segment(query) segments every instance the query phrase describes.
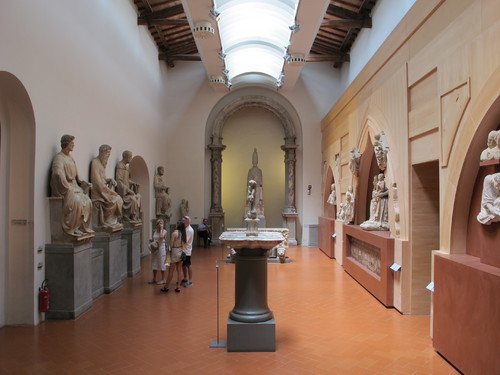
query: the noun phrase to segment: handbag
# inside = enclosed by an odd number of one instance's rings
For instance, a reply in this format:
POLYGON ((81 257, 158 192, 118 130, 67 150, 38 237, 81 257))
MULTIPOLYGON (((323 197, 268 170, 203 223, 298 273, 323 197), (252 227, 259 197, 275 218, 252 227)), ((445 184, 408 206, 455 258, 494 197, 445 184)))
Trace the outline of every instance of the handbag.
POLYGON ((166 254, 165 263, 163 263, 167 266, 170 266, 171 262, 171 252, 170 248, 168 248, 166 254))

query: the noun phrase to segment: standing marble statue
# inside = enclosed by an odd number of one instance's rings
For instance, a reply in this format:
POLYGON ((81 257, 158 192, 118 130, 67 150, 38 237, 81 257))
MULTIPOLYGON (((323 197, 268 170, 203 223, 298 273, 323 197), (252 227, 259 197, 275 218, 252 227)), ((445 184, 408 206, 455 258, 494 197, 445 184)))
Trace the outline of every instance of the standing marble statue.
POLYGON ((108 145, 101 145, 99 148, 99 155, 92 160, 90 170, 93 187, 91 191, 91 196, 97 220, 95 225, 106 230, 118 230, 122 227, 117 220, 122 217, 122 213, 123 199, 111 188, 116 186, 116 181, 110 178, 106 178, 105 171, 112 148, 108 145))
POLYGON ((187 199, 182 199, 180 205, 180 213, 182 219, 185 216, 189 216, 189 203, 187 199))
POLYGON ((389 230, 388 215, 388 198, 389 192, 385 183, 385 177, 383 173, 381 173, 374 177, 374 187, 372 193, 372 198, 370 206, 370 218, 359 226, 365 230, 389 230))
POLYGON ((61 151, 55 155, 51 168, 51 193, 52 197, 63 197, 62 228, 65 233, 71 236, 78 237, 88 233, 93 233, 91 227, 92 202, 88 195, 90 189, 92 185, 80 179, 78 175, 76 164, 73 158, 70 154, 74 148, 74 141, 75 137, 71 135, 63 135, 60 142, 61 146, 61 151))
POLYGON ((134 223, 140 222, 141 195, 138 193, 139 185, 130 179, 129 163, 132 161, 132 152, 127 150, 122 153, 122 160, 117 165, 115 170, 116 186, 116 190, 123 200, 123 220, 134 223))
POLYGON ((334 183, 332 184, 331 185, 331 191, 328 198, 327 199, 327 203, 331 205, 336 205, 336 188, 334 183))
POLYGON ((257 189, 258 185, 256 181, 254 180, 250 180, 248 181, 247 194, 247 205, 249 209, 247 216, 247 217, 251 218, 249 217, 255 218, 256 216, 256 206, 255 202, 256 202, 257 189))
POLYGON ((350 168, 352 174, 357 177, 359 173, 359 168, 361 156, 360 150, 356 147, 353 147, 350 152, 349 168, 350 168))
MULTIPOLYGON (((258 166, 258 157, 257 150, 258 149, 254 148, 252 159, 252 166, 249 170, 247 176, 247 182, 251 181, 255 182, 255 192, 254 199, 255 211, 258 218, 265 224, 264 212, 263 195, 263 177, 262 170, 258 166)), ((247 203, 245 207, 245 217, 247 217, 250 210, 247 199, 247 203)))
POLYGON ((487 149, 483 150, 480 156, 480 160, 483 161, 498 159, 500 158, 500 145, 497 143, 500 142, 500 130, 498 131, 493 130, 488 134, 487 143, 487 149))
POLYGON ((484 180, 483 187, 482 197, 481 202, 481 210, 477 216, 477 220, 482 224, 488 225, 494 222, 500 221, 500 173, 494 173, 496 174, 487 175, 484 180))
POLYGON ((385 136, 384 132, 382 131, 374 136, 375 139, 374 144, 374 151, 376 159, 378 165, 380 170, 383 171, 386 169, 387 163, 387 155, 389 148, 386 143, 385 136))
POLYGON ((171 200, 169 196, 169 187, 167 187, 164 178, 164 167, 162 166, 157 167, 157 172, 154 177, 154 186, 156 202, 156 217, 165 217, 170 219, 171 215, 171 200))

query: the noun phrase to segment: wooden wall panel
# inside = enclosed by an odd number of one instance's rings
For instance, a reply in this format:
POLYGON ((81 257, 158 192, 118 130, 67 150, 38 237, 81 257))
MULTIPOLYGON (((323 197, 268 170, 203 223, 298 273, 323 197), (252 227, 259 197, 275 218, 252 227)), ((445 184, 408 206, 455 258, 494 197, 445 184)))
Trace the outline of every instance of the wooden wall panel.
POLYGON ((438 128, 440 116, 439 115, 439 106, 437 80, 437 74, 435 70, 434 71, 411 87, 409 90, 409 131, 408 129, 409 138, 413 138, 422 134, 438 128))

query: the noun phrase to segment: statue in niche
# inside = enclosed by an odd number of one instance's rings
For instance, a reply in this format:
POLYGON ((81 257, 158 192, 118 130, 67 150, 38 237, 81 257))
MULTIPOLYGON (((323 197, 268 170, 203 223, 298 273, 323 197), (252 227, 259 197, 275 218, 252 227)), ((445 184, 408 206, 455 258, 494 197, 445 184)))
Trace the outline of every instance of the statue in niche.
POLYGON ((389 150, 389 148, 385 139, 385 134, 383 131, 374 136, 375 140, 374 145, 374 151, 376 159, 378 165, 380 170, 383 171, 386 169, 387 163, 387 154, 389 150))
POLYGON ((374 187, 372 193, 372 197, 370 205, 370 218, 359 226, 365 230, 389 230, 388 217, 388 190, 385 183, 385 177, 383 173, 381 173, 374 177, 374 187))
POLYGON ((496 151, 500 148, 498 144, 500 131, 497 131, 493 130, 488 134, 487 143, 487 149, 483 150, 480 156, 480 161, 484 161, 491 160, 498 158, 500 158, 500 155, 495 155, 496 151))
POLYGON ((349 186, 345 196, 345 202, 340 203, 339 207, 339 211, 337 214, 337 220, 349 224, 353 222, 354 218, 354 210, 355 200, 352 186, 349 186))
POLYGON ((184 199, 182 199, 180 205, 180 210, 181 218, 185 216, 189 216, 189 205, 188 200, 184 199))
POLYGON ((111 178, 106 178, 105 171, 111 151, 111 146, 104 144, 99 147, 99 155, 92 160, 90 169, 92 186, 91 196, 97 220, 96 226, 104 229, 113 231, 120 230, 122 226, 117 219, 122 217, 123 199, 112 188, 117 185, 116 181, 111 178))
POLYGON ((55 155, 51 168, 51 179, 50 184, 52 197, 63 197, 62 227, 63 231, 70 236, 79 237, 88 233, 95 233, 91 228, 92 202, 88 194, 93 185, 80 179, 78 175, 76 164, 73 158, 70 154, 74 148, 74 141, 75 137, 71 135, 63 135, 60 141, 61 147, 61 151, 55 155))
MULTIPOLYGON (((248 170, 247 179, 249 185, 251 180, 255 183, 255 189, 253 201, 254 207, 257 217, 264 219, 263 191, 263 177, 262 170, 258 166, 258 154, 256 148, 254 148, 252 159, 252 167, 248 170)), ((249 205, 248 197, 245 208, 245 217, 248 217, 248 213, 252 210, 249 205)))
POLYGON ((169 196, 169 187, 167 187, 164 178, 164 166, 160 166, 157 168, 157 172, 154 177, 154 186, 156 202, 156 217, 165 217, 170 219, 171 215, 171 200, 169 196))
POLYGON ((334 183, 332 184, 331 185, 331 192, 329 195, 328 200, 327 198, 327 203, 331 205, 336 205, 336 188, 334 183))
POLYGON ((355 201, 354 197, 353 188, 352 186, 349 186, 347 191, 346 194, 346 200, 344 210, 344 222, 348 224, 354 221, 354 207, 355 201))
POLYGON ((123 200, 123 220, 133 223, 137 223, 140 222, 141 196, 138 192, 139 188, 139 185, 130 179, 129 165, 132 159, 132 152, 127 150, 122 153, 122 160, 117 165, 115 170, 116 186, 116 190, 123 200))
POLYGON ((350 168, 352 174, 357 177, 359 173, 359 168, 361 156, 360 150, 356 147, 353 147, 350 152, 349 168, 350 168))
POLYGON ((477 220, 482 224, 488 225, 494 222, 500 221, 500 173, 494 173, 496 174, 487 175, 484 180, 483 185, 483 189, 481 203, 481 210, 477 216, 477 220))
POLYGON ((395 230, 395 234, 398 238, 400 234, 400 210, 399 206, 398 193, 397 184, 395 181, 392 185, 392 193, 395 217, 394 218, 395 230))

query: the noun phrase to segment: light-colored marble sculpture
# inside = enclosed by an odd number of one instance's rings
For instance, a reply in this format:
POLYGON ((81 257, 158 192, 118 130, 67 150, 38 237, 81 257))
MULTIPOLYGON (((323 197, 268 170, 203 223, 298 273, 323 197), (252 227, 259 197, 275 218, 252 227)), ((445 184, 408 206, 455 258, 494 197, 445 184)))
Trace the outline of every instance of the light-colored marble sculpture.
POLYGON ((189 205, 188 200, 184 199, 182 199, 180 205, 180 210, 181 218, 185 216, 189 216, 189 205))
POLYGON ((117 193, 123 198, 123 220, 127 222, 136 223, 140 222, 141 196, 138 192, 139 188, 139 185, 130 179, 129 163, 132 161, 132 152, 127 150, 122 153, 122 160, 117 165, 115 170, 116 188, 117 193))
POLYGON ((156 202, 156 217, 165 217, 170 219, 171 215, 171 200, 169 196, 169 187, 167 187, 164 178, 164 167, 160 165, 157 169, 157 172, 154 177, 154 186, 156 202))
POLYGON ((487 225, 491 224, 491 223, 500 221, 500 173, 494 173, 496 174, 487 175, 484 180, 483 185, 483 189, 481 203, 481 210, 477 216, 477 220, 481 223, 487 225))
MULTIPOLYGON (((262 170, 258 166, 258 155, 257 150, 258 149, 254 148, 252 159, 252 166, 249 170, 247 176, 247 182, 254 181, 256 185, 255 188, 254 204, 257 217, 265 223, 264 213, 263 194, 263 177, 262 170)), ((247 198, 247 203, 245 207, 245 217, 247 217, 250 210, 247 198)))
POLYGON ((380 231, 389 230, 388 215, 388 197, 389 193, 385 183, 385 177, 383 173, 381 173, 374 177, 374 187, 372 193, 372 198, 370 206, 370 218, 359 226, 365 230, 375 230, 380 231))
POLYGON ((353 222, 354 218, 354 210, 355 200, 352 186, 349 186, 347 191, 346 194, 346 204, 344 208, 344 222, 349 224, 353 222))
POLYGON ((335 184, 331 184, 331 191, 327 200, 327 203, 331 205, 336 205, 336 189, 335 184))
POLYGON ((498 143, 500 140, 500 131, 497 131, 493 130, 488 134, 487 143, 487 149, 483 150, 480 156, 480 160, 483 161, 491 160, 500 158, 499 147, 498 143))
POLYGON ((359 173, 359 168, 361 156, 360 150, 356 147, 353 147, 350 152, 349 168, 350 168, 352 174, 357 177, 359 173))
POLYGON ((397 184, 395 181, 392 185, 392 196, 394 208, 394 214, 395 234, 398 238, 400 234, 400 210, 399 206, 398 191, 397 184))
POLYGON ((338 206, 338 210, 336 218, 338 222, 339 221, 344 222, 345 218, 345 208, 346 204, 345 202, 341 202, 338 206))
POLYGON ((382 131, 374 136, 375 139, 374 144, 374 151, 377 163, 381 171, 385 170, 387 166, 387 154, 389 150, 385 137, 385 133, 382 131))
POLYGON ((122 198, 112 188, 116 186, 116 181, 110 178, 106 178, 105 171, 112 148, 108 145, 101 145, 99 148, 99 155, 92 160, 90 169, 92 186, 91 193, 91 197, 94 209, 95 219, 94 226, 107 230, 115 231, 119 230, 123 227, 117 220, 122 217, 123 212, 122 210, 123 202, 122 198))
POLYGON ((73 151, 75 137, 70 135, 63 135, 61 138, 61 151, 54 157, 51 168, 51 197, 63 197, 62 228, 67 235, 78 237, 88 233, 94 233, 91 228, 92 206, 92 202, 88 195, 92 185, 80 179, 78 175, 76 164, 73 158, 69 153, 73 151))
POLYGON ((258 184, 255 180, 249 180, 248 183, 247 192, 246 207, 248 207, 247 217, 244 219, 247 225, 246 236, 258 236, 258 232, 259 218, 257 217, 256 200, 258 184))

